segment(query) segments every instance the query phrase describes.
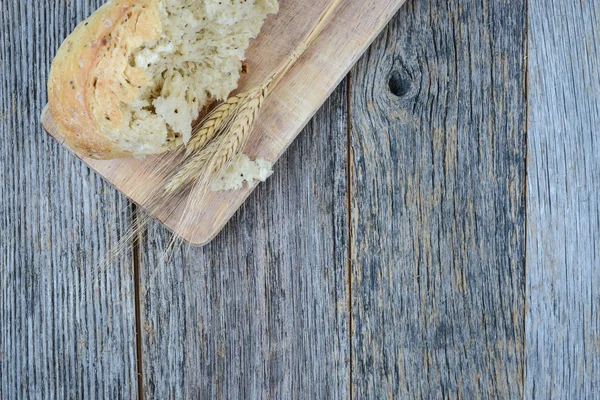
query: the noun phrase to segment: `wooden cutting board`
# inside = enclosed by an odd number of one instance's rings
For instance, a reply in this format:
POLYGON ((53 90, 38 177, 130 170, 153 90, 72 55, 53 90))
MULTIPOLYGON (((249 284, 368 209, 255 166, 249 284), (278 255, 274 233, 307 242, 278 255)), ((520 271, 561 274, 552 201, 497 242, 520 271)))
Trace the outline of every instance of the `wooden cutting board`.
MULTIPOLYGON (((251 136, 243 152, 253 159, 261 157, 275 162, 286 149, 404 2, 404 0, 343 0, 327 27, 316 41, 266 100, 251 136)), ((280 13, 269 17, 258 38, 253 41, 247 53, 248 73, 240 82, 240 89, 253 87, 270 74, 294 48, 315 23, 322 11, 327 7, 329 0, 280 0, 280 13)), ((153 215, 190 244, 206 244, 221 230, 255 187, 246 187, 236 191, 210 193, 202 198, 200 202, 181 199, 167 212, 152 211, 153 215)), ((164 176, 156 176, 156 164, 174 155, 151 156, 143 160, 133 158, 105 161, 95 160, 76 154, 83 161, 142 208, 147 208, 151 191, 164 176)), ((42 115, 42 123, 46 131, 62 144, 62 139, 46 107, 42 115)))

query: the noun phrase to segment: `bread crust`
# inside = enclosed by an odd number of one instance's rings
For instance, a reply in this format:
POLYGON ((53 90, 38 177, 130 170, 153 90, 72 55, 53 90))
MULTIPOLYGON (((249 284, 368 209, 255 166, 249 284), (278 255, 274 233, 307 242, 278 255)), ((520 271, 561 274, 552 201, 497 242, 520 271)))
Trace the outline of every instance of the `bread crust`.
POLYGON ((63 137, 67 146, 80 154, 97 159, 111 159, 133 155, 128 151, 124 151, 117 140, 119 131, 128 121, 125 114, 120 109, 123 102, 134 100, 149 78, 141 70, 130 65, 129 59, 132 52, 145 43, 157 38, 161 32, 161 22, 157 7, 157 0, 113 0, 102 6, 87 19, 78 25, 62 44, 52 64, 48 84, 48 99, 50 112, 53 120, 63 137))

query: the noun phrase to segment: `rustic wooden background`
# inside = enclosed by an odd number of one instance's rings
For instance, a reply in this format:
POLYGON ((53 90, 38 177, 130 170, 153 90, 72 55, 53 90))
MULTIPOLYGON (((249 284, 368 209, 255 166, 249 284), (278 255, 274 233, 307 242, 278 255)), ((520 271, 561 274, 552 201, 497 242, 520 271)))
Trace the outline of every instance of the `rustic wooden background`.
POLYGON ((157 223, 150 227, 139 244, 110 267, 94 267, 134 221, 132 205, 42 132, 38 117, 46 100, 45 83, 52 56, 68 32, 104 0, 0 0, 0 398, 476 398, 579 399, 600 397, 600 30, 600 1, 522 0, 409 0, 282 159, 271 179, 259 187, 217 239, 204 248, 181 248, 161 267, 160 256, 171 235, 157 223))

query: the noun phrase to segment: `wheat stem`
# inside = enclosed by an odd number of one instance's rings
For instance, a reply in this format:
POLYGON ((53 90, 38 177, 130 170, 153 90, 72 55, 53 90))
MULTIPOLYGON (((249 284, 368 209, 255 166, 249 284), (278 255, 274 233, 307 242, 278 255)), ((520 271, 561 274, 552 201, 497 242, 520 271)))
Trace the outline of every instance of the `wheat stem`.
POLYGON ((268 80, 271 91, 278 85, 288 72, 311 46, 323 31, 334 12, 343 0, 333 0, 321 14, 313 27, 299 44, 283 63, 278 67, 268 80))

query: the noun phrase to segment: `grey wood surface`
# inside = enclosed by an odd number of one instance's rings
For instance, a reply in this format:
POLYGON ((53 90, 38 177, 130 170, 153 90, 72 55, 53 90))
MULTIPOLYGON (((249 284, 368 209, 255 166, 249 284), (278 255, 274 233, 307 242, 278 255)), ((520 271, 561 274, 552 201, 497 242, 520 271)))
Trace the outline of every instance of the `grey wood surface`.
POLYGON ((58 2, 53 0, 31 2, 1 0, 0 5, 0 250, 0 399, 137 398, 133 266, 131 253, 108 267, 93 268, 117 241, 119 234, 131 224, 128 202, 44 133, 39 122, 39 116, 46 101, 45 84, 51 58, 64 37, 99 1, 58 2))
POLYGON ((352 369, 354 398, 520 398, 523 394, 525 206, 523 189, 525 172, 525 2, 423 1, 409 2, 352 72, 351 110, 353 163, 352 186, 352 369))
POLYGON ((43 133, 37 118, 46 99, 45 81, 53 54, 68 32, 104 0, 0 0, 0 399, 35 398, 556 398, 591 399, 600 397, 600 268, 600 141, 599 2, 420 0, 410 0, 276 166, 274 175, 257 189, 215 241, 203 248, 177 248, 164 263, 161 256, 172 235, 155 222, 128 254, 108 267, 95 267, 135 221, 128 202, 43 133))
POLYGON ((591 399, 600 397, 600 68, 600 5, 597 1, 567 2, 556 0, 531 0, 529 4, 529 105, 527 183, 527 254, 526 365, 525 388, 526 399, 591 399))
POLYGON ((145 393, 152 398, 275 398, 348 398, 350 389, 349 303, 347 245, 346 178, 347 108, 345 83, 343 83, 276 165, 274 175, 256 190, 220 235, 205 248, 184 248, 177 252, 163 265, 160 261, 171 235, 157 224, 150 229, 141 247, 141 285, 143 340, 142 376, 145 393))

